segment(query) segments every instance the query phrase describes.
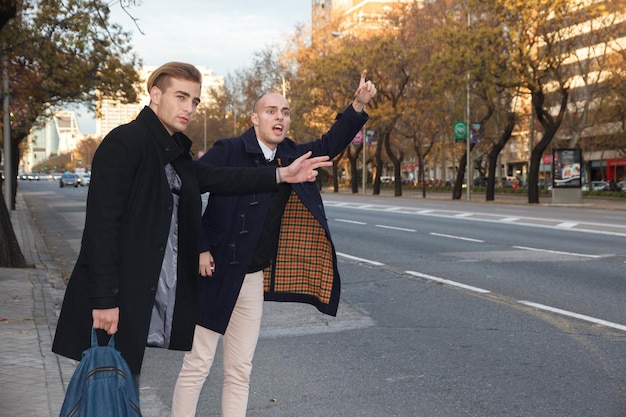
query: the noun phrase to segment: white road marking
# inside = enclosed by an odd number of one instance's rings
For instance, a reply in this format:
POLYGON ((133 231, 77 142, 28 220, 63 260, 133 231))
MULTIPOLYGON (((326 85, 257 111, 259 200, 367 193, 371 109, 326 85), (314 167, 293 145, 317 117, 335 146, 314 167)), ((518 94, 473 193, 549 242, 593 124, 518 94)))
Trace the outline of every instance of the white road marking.
POLYGON ((361 262, 368 263, 372 265, 381 266, 385 265, 384 264, 376 261, 372 261, 367 259, 361 258, 354 256, 338 252, 337 251, 337 256, 341 256, 345 258, 361 262))
POLYGON ((433 236, 434 236, 450 238, 460 240, 475 242, 480 243, 485 243, 483 242, 485 241, 476 239, 463 237, 459 236, 450 235, 437 233, 431 232, 433 233, 428 233, 433 236))
POLYGON ((518 217, 507 217, 500 220, 502 222, 506 222, 510 223, 519 221, 521 219, 518 217))
POLYGON ((413 271, 405 271, 405 273, 422 278, 437 282, 446 284, 457 287, 463 288, 471 291, 485 294, 491 292, 491 291, 476 287, 471 286, 454 281, 449 280, 417 272, 413 271))
POLYGON ((403 231, 412 232, 416 232, 416 230, 415 229, 411 229, 398 227, 382 225, 375 225, 375 227, 383 228, 388 229, 403 231))
POLYGON ((513 248, 531 251, 543 252, 557 254, 572 256, 585 257, 593 258, 597 259, 598 258, 602 258, 602 256, 600 255, 596 255, 584 254, 559 251, 542 249, 519 246, 513 246, 513 248))
POLYGON ((335 219, 335 221, 341 222, 355 224, 364 225, 368 224, 365 222, 356 221, 352 220, 340 219, 335 219))
POLYGON ((624 331, 626 331, 626 326, 619 324, 588 316, 564 310, 528 301, 521 300, 517 302, 522 304, 558 314, 579 319, 624 331))
MULTIPOLYGON (((626 331, 626 326, 616 323, 560 309, 529 301, 522 300, 518 300, 517 303, 558 314, 609 327, 624 331, 626 331)), ((483 294, 491 293, 491 291, 450 280, 426 274, 414 271, 405 271, 405 273, 414 276, 460 288, 483 294)), ((337 255, 349 259, 371 264, 378 266, 383 266, 384 264, 379 262, 361 258, 337 252, 337 255)))
POLYGON ((559 224, 555 227, 566 228, 572 228, 577 226, 579 224, 576 222, 564 222, 559 224))

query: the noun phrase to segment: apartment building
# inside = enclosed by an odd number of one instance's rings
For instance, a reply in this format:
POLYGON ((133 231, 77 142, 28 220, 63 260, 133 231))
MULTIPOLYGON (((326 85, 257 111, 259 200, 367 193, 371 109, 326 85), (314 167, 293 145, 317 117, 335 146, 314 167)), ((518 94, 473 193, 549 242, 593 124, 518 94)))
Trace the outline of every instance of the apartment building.
POLYGON ((58 110, 49 118, 43 127, 33 129, 26 139, 26 143, 23 146, 23 154, 19 170, 21 172, 32 172, 33 168, 40 163, 47 160, 52 156, 71 152, 85 136, 80 130, 75 111, 58 110))
MULTIPOLYGON (((357 35, 372 31, 380 30, 385 25, 386 19, 386 14, 392 10, 393 5, 400 3, 412 3, 412 0, 313 0, 312 5, 312 20, 313 26, 316 30, 325 28, 330 25, 333 26, 329 29, 336 34, 346 34, 357 35)), ((418 8, 422 6, 423 1, 417 1, 418 8)))

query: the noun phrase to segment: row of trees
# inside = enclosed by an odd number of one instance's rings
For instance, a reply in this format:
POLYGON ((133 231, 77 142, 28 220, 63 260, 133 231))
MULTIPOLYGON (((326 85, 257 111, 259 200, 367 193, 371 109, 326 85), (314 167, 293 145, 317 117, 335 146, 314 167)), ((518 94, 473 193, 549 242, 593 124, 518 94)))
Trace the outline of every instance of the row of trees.
MULTIPOLYGON (((350 101, 357 73, 367 68, 379 91, 368 111, 372 117, 368 125, 376 130, 378 141, 367 162, 374 167, 373 194, 379 194, 381 169, 385 162, 394 165, 395 195, 401 195, 401 167, 408 156, 417 160, 422 181, 426 157, 433 163, 450 161, 457 167, 453 198, 460 199, 467 166, 465 144, 452 144, 452 125, 455 120, 465 120, 469 94, 472 122, 481 123, 480 142, 471 144, 474 166, 488 171, 487 200, 494 200, 498 156, 515 134, 523 135, 530 143, 530 155, 528 203, 539 203, 539 171, 542 157, 551 146, 580 147, 587 151, 599 149, 626 149, 623 123, 626 92, 624 73, 624 49, 620 41, 624 31, 624 0, 592 2, 529 0, 523 2, 510 0, 439 0, 425 3, 421 8, 415 3, 400 2, 381 21, 381 29, 368 31, 356 26, 337 36, 338 23, 310 32, 301 29, 283 46, 258 52, 250 66, 226 77, 224 88, 213 92, 215 100, 205 110, 211 123, 210 138, 230 136, 230 126, 224 126, 224 114, 238 115, 238 126, 246 126, 251 104, 261 93, 271 90, 288 93, 293 113, 292 136, 303 141, 319 136, 332 121, 337 110, 350 101)), ((359 146, 349 148, 339 157, 349 160, 353 191, 357 193, 356 169, 363 148, 359 146)))
MULTIPOLYGON (((590 2, 566 0, 439 0, 420 3, 401 2, 380 21, 381 29, 370 31, 356 25, 338 34, 339 22, 330 22, 326 28, 298 28, 292 38, 279 46, 258 52, 249 66, 226 77, 224 87, 212 92, 214 100, 201 110, 189 132, 196 140, 196 150, 201 149, 207 136, 210 142, 249 125, 247 117, 254 99, 266 91, 280 91, 288 97, 293 109, 292 136, 302 142, 321 136, 334 119, 338 110, 350 103, 361 69, 367 69, 379 92, 368 108, 371 118, 369 126, 378 132, 374 153, 368 150, 368 163, 374 167, 373 193, 379 194, 381 167, 387 162, 394 166, 395 194, 401 195, 401 166, 408 155, 417 158, 422 180, 425 161, 453 161, 457 169, 452 198, 460 199, 467 166, 465 146, 452 144, 452 123, 464 119, 470 98, 471 121, 481 123, 481 143, 471 144, 474 165, 488 168, 487 200, 493 200, 498 157, 515 132, 528 135, 531 142, 528 203, 539 203, 538 177, 541 157, 554 142, 571 147, 625 148, 623 131, 626 102, 626 78, 623 71, 626 49, 619 43, 624 32, 623 20, 626 0, 610 0, 590 2), (601 125, 613 127, 598 137, 601 125), (229 123, 224 123, 224 115, 229 115, 229 123)), ((18 162, 17 146, 47 110, 72 103, 83 103, 94 109, 98 93, 130 103, 136 99, 137 68, 142 64, 132 51, 128 34, 108 21, 109 8, 102 0, 0 0, 0 45, 8 63, 1 71, 10 77, 11 119, 11 161, 18 162)), ((0 204, 0 265, 15 264, 15 240, 4 199, 0 204)), ((350 146, 340 157, 350 162, 353 191, 357 191, 356 171, 363 144, 350 146)), ((123 8, 135 0, 119 0, 123 8)))
MULTIPOLYGON (((1 57, 4 61, 0 71, 9 81, 9 91, 3 91, 3 97, 10 96, 10 137, 3 137, 2 142, 10 141, 10 154, 2 156, 11 162, 12 172, 5 172, 6 181, 13 181, 10 207, 6 207, 4 194, 0 200, 0 266, 24 266, 25 262, 16 240, 8 211, 14 209, 17 171, 19 156, 19 145, 50 110, 78 102, 95 111, 97 94, 118 98, 122 102, 134 102, 137 96, 134 87, 139 78, 137 71, 142 63, 131 50, 129 34, 119 26, 110 23, 108 2, 97 0, 0 0, 0 45, 1 57)), ((135 4, 136 0, 120 0, 119 7, 125 7, 135 4)))

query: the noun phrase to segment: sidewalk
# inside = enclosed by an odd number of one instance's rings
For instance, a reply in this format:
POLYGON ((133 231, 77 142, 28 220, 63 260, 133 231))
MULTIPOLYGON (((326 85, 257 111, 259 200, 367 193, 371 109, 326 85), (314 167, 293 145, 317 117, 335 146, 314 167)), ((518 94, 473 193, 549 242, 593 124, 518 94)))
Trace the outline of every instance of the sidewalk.
POLYGON ((58 417, 64 397, 66 386, 75 368, 75 362, 52 353, 51 348, 58 312, 65 288, 61 275, 50 258, 23 200, 18 193, 15 211, 12 214, 12 223, 26 261, 32 268, 18 269, 0 268, 0 349, 3 353, 0 357, 0 416, 25 417, 58 417))

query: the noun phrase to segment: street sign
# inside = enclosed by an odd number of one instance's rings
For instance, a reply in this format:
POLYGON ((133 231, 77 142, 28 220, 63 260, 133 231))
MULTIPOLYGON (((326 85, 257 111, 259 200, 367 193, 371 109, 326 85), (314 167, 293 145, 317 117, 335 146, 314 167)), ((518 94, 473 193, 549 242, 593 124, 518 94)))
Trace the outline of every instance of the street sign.
POLYGON ((470 137, 471 143, 476 143, 480 142, 480 130, 481 126, 480 123, 473 123, 471 124, 470 137))
POLYGON ((467 138, 467 125, 465 122, 457 121, 453 123, 454 137, 454 141, 457 142, 466 142, 467 138))

